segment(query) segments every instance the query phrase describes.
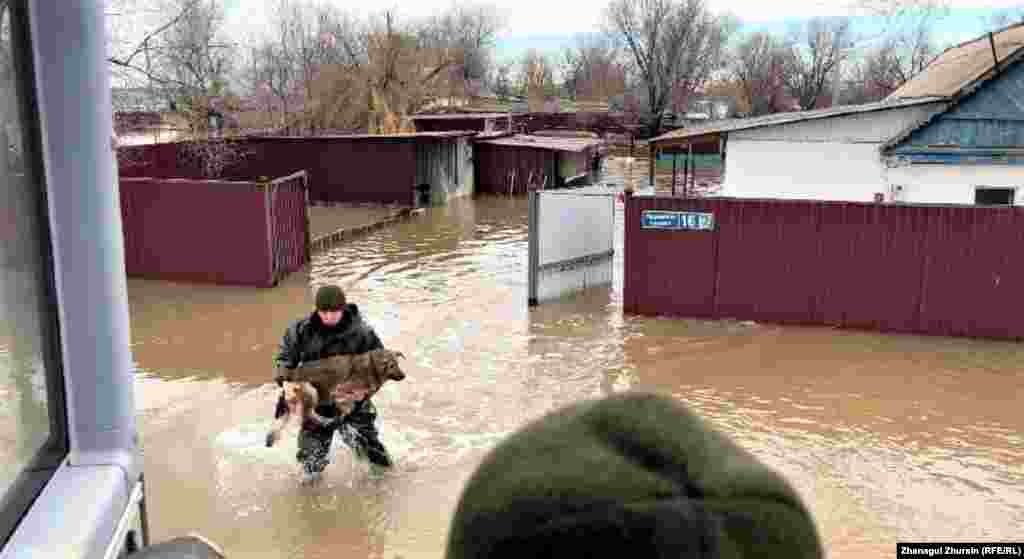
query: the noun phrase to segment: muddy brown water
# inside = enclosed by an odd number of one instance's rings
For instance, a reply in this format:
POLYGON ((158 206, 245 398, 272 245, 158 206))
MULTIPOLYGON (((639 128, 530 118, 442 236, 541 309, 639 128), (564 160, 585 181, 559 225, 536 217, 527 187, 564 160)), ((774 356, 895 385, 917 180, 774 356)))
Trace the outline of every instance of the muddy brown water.
POLYGON ((623 390, 653 390, 682 400, 790 479, 811 508, 831 557, 889 557, 898 540, 1021 540, 1024 530, 1024 417, 1017 402, 1024 393, 1024 344, 893 335, 811 328, 624 316, 621 307, 621 249, 612 287, 594 289, 528 310, 526 303, 526 198, 483 197, 454 203, 317 256, 307 273, 294 274, 275 289, 216 287, 131 279, 129 285, 137 404, 143 441, 151 528, 156 541, 197 530, 222 545, 232 558, 441 557, 458 492, 485 452, 516 428, 558 406, 623 390), (288 322, 310 311, 312 288, 328 280, 342 283, 389 347, 405 351, 407 380, 386 385, 376 397, 382 438, 398 462, 388 474, 371 472, 339 445, 320 486, 299 486, 293 432, 275 449, 262 448, 277 391, 269 382, 273 353, 288 322))

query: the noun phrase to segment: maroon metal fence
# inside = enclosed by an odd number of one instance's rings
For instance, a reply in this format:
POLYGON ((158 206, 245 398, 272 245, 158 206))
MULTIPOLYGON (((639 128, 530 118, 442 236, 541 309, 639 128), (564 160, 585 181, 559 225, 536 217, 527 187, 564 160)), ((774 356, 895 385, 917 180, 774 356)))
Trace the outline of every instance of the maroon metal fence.
POLYGON ((558 173, 558 152, 540 149, 490 145, 478 142, 475 146, 475 193, 504 194, 524 193, 528 191, 528 183, 532 183, 534 189, 547 177, 547 187, 553 186, 558 173))
POLYGON ((272 262, 274 283, 286 275, 299 270, 310 260, 310 229, 307 209, 308 205, 308 175, 304 170, 289 176, 272 181, 265 190, 270 199, 268 206, 270 210, 268 228, 272 242, 272 262))
MULTIPOLYGON (((413 200, 416 166, 416 142, 437 141, 428 137, 419 138, 371 137, 260 137, 229 141, 240 159, 226 166, 220 176, 223 180, 252 181, 260 177, 281 177, 303 170, 309 173, 309 195, 311 201, 337 203, 360 202, 410 205, 413 200)), ((119 176, 204 179, 203 173, 183 155, 183 143, 170 143, 119 148, 119 176)))
POLYGON ((306 216, 305 173, 301 173, 269 183, 150 178, 124 178, 119 179, 126 269, 128 276, 156 279, 204 282, 232 285, 273 286, 286 273, 297 270, 308 261, 308 224, 306 216))
POLYGON ((626 202, 624 305, 626 313, 721 318, 795 324, 821 324, 883 331, 1007 339, 1024 339, 1024 316, 1015 301, 1024 278, 1024 262, 1015 256, 1024 239, 1024 208, 869 204, 827 201, 707 199, 628 197, 626 202), (712 213, 715 231, 647 229, 641 227, 642 213, 652 211, 712 213))

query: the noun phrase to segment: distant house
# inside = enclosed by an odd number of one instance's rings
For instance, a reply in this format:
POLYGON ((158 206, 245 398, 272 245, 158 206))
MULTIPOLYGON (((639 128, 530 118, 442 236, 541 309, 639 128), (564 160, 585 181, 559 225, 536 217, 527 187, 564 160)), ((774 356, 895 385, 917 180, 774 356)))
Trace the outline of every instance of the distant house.
POLYGON ((175 119, 169 117, 170 105, 166 99, 147 88, 111 88, 111 100, 113 111, 114 129, 120 145, 136 145, 171 141, 175 141, 183 137, 184 133, 175 119))
POLYGON ((129 113, 157 113, 170 110, 170 104, 165 98, 148 88, 128 88, 112 87, 111 92, 111 101, 114 112, 129 113))
POLYGON ((775 114, 757 118, 724 120, 668 132, 649 141, 661 153, 721 153, 725 164, 720 195, 739 197, 816 199, 921 203, 998 204, 1024 205, 1019 189, 1024 187, 1024 71, 1024 23, 993 33, 991 45, 988 35, 948 49, 921 73, 881 102, 775 114))

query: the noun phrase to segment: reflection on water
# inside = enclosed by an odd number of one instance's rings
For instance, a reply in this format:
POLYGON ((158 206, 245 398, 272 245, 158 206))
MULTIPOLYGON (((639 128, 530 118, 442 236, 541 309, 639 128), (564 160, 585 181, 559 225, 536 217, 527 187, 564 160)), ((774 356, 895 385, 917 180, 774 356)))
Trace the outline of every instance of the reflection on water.
POLYGON ((528 310, 526 303, 526 198, 484 197, 429 210, 424 218, 385 229, 317 257, 307 274, 295 274, 272 291, 130 280, 129 290, 152 524, 156 539, 199 529, 239 557, 440 557, 458 492, 483 454, 510 431, 556 406, 621 390, 654 390, 683 400, 791 479, 812 508, 832 557, 889 556, 897 540, 1018 540, 1024 521, 1024 420, 1015 405, 1024 388, 1024 345, 761 325, 623 316, 621 309, 621 221, 611 288, 590 289, 528 310), (386 385, 376 398, 383 440, 398 460, 393 472, 372 472, 339 446, 321 486, 299 487, 292 432, 278 448, 262 449, 262 437, 270 422, 277 387, 269 384, 273 353, 288 322, 310 311, 312 288, 327 280, 341 282, 388 346, 405 352, 407 380, 386 385))

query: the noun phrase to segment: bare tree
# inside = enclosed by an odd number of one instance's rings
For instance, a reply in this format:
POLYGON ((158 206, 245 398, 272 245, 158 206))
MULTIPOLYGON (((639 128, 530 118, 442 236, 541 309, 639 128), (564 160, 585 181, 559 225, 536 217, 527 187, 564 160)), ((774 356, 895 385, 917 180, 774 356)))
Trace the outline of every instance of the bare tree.
POLYGON ((791 47, 784 75, 788 92, 799 104, 802 110, 806 110, 829 105, 830 101, 823 98, 830 88, 838 83, 837 74, 840 65, 846 58, 853 41, 850 19, 844 18, 811 18, 793 34, 791 47))
POLYGON ((217 0, 166 0, 159 4, 150 3, 143 6, 133 0, 115 0, 112 5, 115 10, 109 18, 109 61, 118 74, 136 83, 145 84, 162 96, 191 104, 193 98, 222 93, 225 88, 236 46, 223 36, 220 29, 223 22, 223 9, 217 0), (126 44, 121 27, 147 20, 156 21, 137 43, 126 44), (129 17, 134 10, 136 18, 121 22, 119 18, 129 17))
POLYGON ((612 0, 606 11, 607 31, 616 43, 623 46, 628 53, 631 67, 647 91, 648 113, 646 120, 648 134, 653 135, 660 129, 663 116, 674 92, 686 97, 698 90, 710 77, 713 71, 721 66, 725 44, 734 27, 729 19, 711 14, 703 0, 612 0))
POLYGON ((883 30, 878 36, 866 38, 858 42, 867 46, 860 60, 852 60, 843 94, 844 102, 869 102, 883 99, 926 68, 939 52, 933 33, 935 25, 949 13, 948 0, 879 0, 867 6, 869 13, 881 17, 884 23, 883 30))
POLYGON ((271 33, 263 38, 253 50, 253 63, 250 75, 251 89, 264 100, 263 105, 273 105, 267 108, 279 115, 279 125, 286 130, 314 134, 319 130, 338 126, 336 120, 340 113, 338 103, 345 99, 352 101, 353 81, 345 69, 356 71, 366 63, 365 49, 361 26, 353 17, 329 7, 300 0, 281 0, 277 7, 271 33))
POLYGON ((280 0, 272 33, 260 39, 252 48, 252 58, 247 80, 250 90, 266 109, 277 115, 278 125, 305 133, 315 133, 319 130, 365 128, 373 132, 391 132, 408 129, 411 125, 406 117, 438 97, 467 95, 482 84, 488 68, 493 41, 501 24, 496 11, 485 4, 458 6, 440 16, 419 20, 406 20, 390 9, 361 20, 338 10, 312 4, 307 0, 280 0))
POLYGON ((482 3, 464 3, 454 5, 448 12, 436 17, 426 25, 432 33, 439 35, 437 43, 446 43, 455 55, 456 85, 471 88, 473 84, 483 82, 491 70, 493 62, 491 55, 498 33, 504 27, 505 22, 498 9, 496 4, 482 3))
POLYGON ((1001 9, 983 19, 983 23, 987 29, 993 31, 1004 28, 1017 23, 1024 23, 1024 5, 1021 6, 1001 9))
MULTIPOLYGON (((219 130, 223 123, 223 113, 215 108, 217 98, 222 98, 227 92, 228 77, 235 57, 236 45, 223 36, 221 29, 224 18, 223 9, 218 0, 157 0, 144 2, 135 0, 113 0, 108 6, 108 62, 122 82, 142 86, 151 98, 161 98, 170 102, 172 113, 163 116, 187 132, 187 139, 179 153, 183 165, 200 170, 207 177, 217 177, 229 166, 245 157, 245 152, 220 136, 219 130), (138 33, 136 26, 143 29, 140 40, 128 41, 127 35, 138 33)), ((118 149, 118 160, 122 163, 131 158, 130 150, 118 149)))
POLYGON ((505 101, 512 93, 512 80, 511 76, 512 68, 512 64, 505 63, 498 66, 495 71, 494 90, 500 101, 505 101))
POLYGON ((609 98, 620 95, 625 91, 626 69, 620 62, 620 53, 607 36, 582 34, 576 37, 576 45, 565 49, 563 56, 563 66, 564 84, 572 100, 608 102, 609 98))
POLYGON ((733 60, 732 71, 735 81, 739 86, 749 111, 749 116, 757 116, 782 111, 781 101, 786 89, 786 65, 790 54, 781 40, 776 36, 766 33, 754 33, 745 38, 737 47, 733 60))
POLYGON ((553 66, 546 56, 534 49, 530 49, 523 56, 521 63, 520 73, 522 80, 522 87, 526 94, 530 112, 544 112, 546 101, 555 94, 555 88, 553 70, 553 66))

